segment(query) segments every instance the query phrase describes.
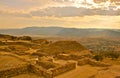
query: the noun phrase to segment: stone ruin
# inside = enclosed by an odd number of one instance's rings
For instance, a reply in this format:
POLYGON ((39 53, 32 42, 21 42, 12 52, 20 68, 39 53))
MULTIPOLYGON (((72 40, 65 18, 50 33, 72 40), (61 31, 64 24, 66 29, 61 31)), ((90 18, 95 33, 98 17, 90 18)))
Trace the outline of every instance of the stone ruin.
POLYGON ((81 59, 85 58, 88 57, 86 58, 91 58, 92 56, 89 50, 83 50, 83 51, 69 54, 65 53, 58 54, 56 57, 57 59, 61 59, 67 61, 71 60, 78 61, 81 59))
POLYGON ((65 62, 63 63, 59 62, 59 60, 55 60, 51 57, 43 57, 43 58, 38 60, 36 63, 37 65, 41 66, 48 71, 51 72, 51 73, 53 77, 61 74, 68 71, 72 70, 76 68, 76 62, 63 61, 65 62))
MULTIPOLYGON (((0 69, 0 78, 7 78, 16 76, 22 74, 31 73, 35 73, 37 75, 42 76, 46 78, 52 78, 58 75, 68 71, 72 70, 76 68, 76 63, 70 62, 66 62, 68 63, 62 64, 62 65, 58 63, 54 63, 54 62, 48 59, 47 60, 49 61, 43 61, 39 60, 35 63, 37 64, 33 64, 31 63, 26 61, 26 62, 25 61, 21 58, 13 55, 9 55, 9 57, 11 57, 17 59, 21 61, 24 61, 25 63, 21 64, 15 64, 14 66, 14 63, 11 67, 9 66, 8 68, 4 68, 0 69)), ((9 60, 7 61, 11 61, 13 60, 9 60)), ((5 54, 4 56, 6 56, 5 54)))
POLYGON ((72 70, 76 68, 76 63, 72 63, 70 62, 64 65, 59 66, 51 69, 49 70, 52 72, 53 76, 56 76, 68 71, 72 70))
POLYGON ((79 67, 80 66, 88 64, 94 66, 102 67, 111 66, 110 64, 105 63, 98 61, 96 61, 92 59, 88 58, 83 58, 85 59, 80 59, 78 62, 79 67))
POLYGON ((24 64, 22 65, 15 66, 13 67, 8 69, 4 69, 0 70, 0 78, 7 78, 15 76, 21 74, 28 73, 29 71, 28 72, 29 66, 28 64, 24 64))

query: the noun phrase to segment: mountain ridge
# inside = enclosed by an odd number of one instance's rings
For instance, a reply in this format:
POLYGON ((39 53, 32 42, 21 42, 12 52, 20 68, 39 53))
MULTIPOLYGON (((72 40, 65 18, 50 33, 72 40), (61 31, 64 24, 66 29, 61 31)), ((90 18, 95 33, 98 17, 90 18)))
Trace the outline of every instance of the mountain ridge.
POLYGON ((71 36, 70 37, 74 36, 77 37, 75 36, 80 37, 87 37, 96 36, 100 37, 104 36, 107 37, 105 36, 110 37, 120 37, 120 29, 103 29, 89 28, 85 29, 81 28, 82 29, 78 28, 71 28, 57 27, 39 27, 35 26, 33 27, 29 27, 18 29, 0 29, 0 34, 4 34, 15 35, 35 35, 50 36, 69 36, 67 37, 71 36))

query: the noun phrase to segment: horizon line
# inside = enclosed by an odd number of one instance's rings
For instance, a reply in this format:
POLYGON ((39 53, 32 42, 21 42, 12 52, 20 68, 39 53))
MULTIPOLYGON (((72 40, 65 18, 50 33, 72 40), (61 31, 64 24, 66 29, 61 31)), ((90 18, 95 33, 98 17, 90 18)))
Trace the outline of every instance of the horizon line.
POLYGON ((32 28, 54 28, 54 27, 58 28, 62 28, 75 29, 113 29, 117 30, 118 29, 119 31, 120 28, 92 28, 94 27, 88 28, 81 28, 77 27, 79 28, 75 27, 69 27, 57 26, 25 26, 27 27, 15 28, 0 28, 0 30, 4 30, 15 29, 19 29, 32 28))

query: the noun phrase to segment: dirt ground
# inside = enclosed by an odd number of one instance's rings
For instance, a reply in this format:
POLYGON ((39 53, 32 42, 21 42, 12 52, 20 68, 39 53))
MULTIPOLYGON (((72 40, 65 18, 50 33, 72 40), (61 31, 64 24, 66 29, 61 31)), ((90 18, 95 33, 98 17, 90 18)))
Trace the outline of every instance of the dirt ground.
POLYGON ((36 75, 32 73, 27 73, 29 74, 24 74, 13 77, 11 78, 43 78, 45 77, 41 77, 36 75))
POLYGON ((54 77, 57 78, 87 78, 95 74, 96 74, 98 68, 94 67, 89 66, 91 65, 86 65, 84 66, 79 66, 75 69, 71 71, 65 73, 61 75, 54 77))
POLYGON ((25 64, 25 62, 18 59, 14 57, 6 55, 2 56, 4 55, 0 55, 0 70, 5 69, 12 67, 17 66, 21 64, 25 64))
POLYGON ((94 67, 89 65, 85 65, 83 66, 78 66, 76 69, 63 74, 55 77, 56 78, 115 78, 119 76, 120 76, 120 66, 119 65, 115 65, 110 67, 94 67))

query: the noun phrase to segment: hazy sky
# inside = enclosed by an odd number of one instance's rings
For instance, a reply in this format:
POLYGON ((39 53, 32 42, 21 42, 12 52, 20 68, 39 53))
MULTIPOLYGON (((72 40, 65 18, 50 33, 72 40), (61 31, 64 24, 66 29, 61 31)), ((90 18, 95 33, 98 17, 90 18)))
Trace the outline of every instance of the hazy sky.
MULTIPOLYGON (((96 3, 92 0, 0 0, 0 27, 1 29, 10 28, 20 28, 34 26, 38 26, 42 27, 53 26, 70 27, 81 28, 119 28, 120 30, 120 6, 120 2, 117 2, 118 5, 114 4, 116 3, 111 3, 109 0, 105 2, 96 3)), ((99 1, 101 0, 97 0, 99 1)), ((118 1, 120 0, 116 0, 118 1)))

